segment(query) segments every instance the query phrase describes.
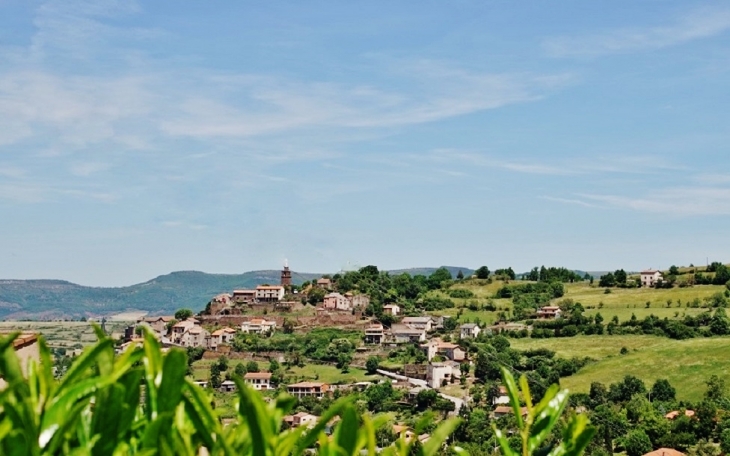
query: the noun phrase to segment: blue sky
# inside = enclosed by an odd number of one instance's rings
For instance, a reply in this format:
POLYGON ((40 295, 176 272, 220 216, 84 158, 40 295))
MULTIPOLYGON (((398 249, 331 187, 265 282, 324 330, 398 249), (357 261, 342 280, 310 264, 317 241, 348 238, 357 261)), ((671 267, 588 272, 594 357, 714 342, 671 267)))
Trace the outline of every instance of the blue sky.
POLYGON ((328 272, 370 263, 386 268, 442 265, 512 267, 519 271, 541 264, 586 269, 636 269, 730 259, 730 243, 724 238, 730 218, 730 8, 723 2, 662 1, 544 2, 469 1, 367 2, 149 2, 0 0, 0 259, 0 278, 59 278, 90 285, 125 285, 183 268, 228 273, 279 268, 286 257, 295 270, 328 272))

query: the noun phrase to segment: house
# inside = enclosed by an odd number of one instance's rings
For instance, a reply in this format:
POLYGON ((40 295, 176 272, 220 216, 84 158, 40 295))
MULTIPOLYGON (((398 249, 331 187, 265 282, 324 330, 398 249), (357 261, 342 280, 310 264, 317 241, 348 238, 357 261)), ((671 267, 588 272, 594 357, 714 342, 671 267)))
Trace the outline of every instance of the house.
POLYGON ((332 280, 329 278, 321 278, 316 281, 316 286, 319 288, 325 289, 326 290, 330 290, 332 287, 332 280))
POLYGON ((389 304, 384 306, 383 307, 383 313, 387 315, 396 316, 400 314, 401 310, 399 306, 396 304, 389 304))
POLYGON ((384 328, 382 324, 378 323, 371 323, 365 330, 365 344, 382 344, 384 337, 384 328))
POLYGON ((230 380, 226 380, 222 382, 220 387, 220 391, 225 392, 232 392, 236 391, 236 383, 230 380))
POLYGON ((408 342, 416 343, 426 341, 426 331, 423 329, 417 329, 409 325, 397 325, 393 324, 390 331, 392 340, 396 343, 410 343, 408 342))
MULTIPOLYGON (((26 334, 21 334, 14 339, 12 345, 21 367, 23 374, 27 374, 28 365, 32 359, 39 367, 41 362, 39 340, 37 334, 24 333, 26 334)), ((7 383, 0 377, 0 390, 4 389, 7 383)), ((7 337, 7 333, 2 335, 7 337)))
POLYGON ((420 329, 424 330, 428 332, 432 331, 434 322, 431 316, 425 317, 404 317, 401 321, 402 324, 408 325, 416 329, 420 329))
POLYGON ((685 456, 685 454, 677 450, 669 448, 660 448, 658 449, 653 451, 645 454, 642 456, 685 456))
POLYGON ((497 394, 493 397, 492 401, 492 405, 506 405, 510 403, 510 399, 506 387, 500 385, 498 388, 497 394))
POLYGON ((316 424, 320 416, 313 415, 305 412, 299 412, 293 415, 286 415, 283 419, 291 428, 295 428, 299 427, 304 426, 308 428, 313 428, 316 424))
POLYGON ((439 388, 446 382, 447 383, 451 381, 453 370, 451 366, 444 363, 430 363, 427 367, 427 373, 426 380, 429 386, 434 389, 439 388))
POLYGON ((640 276, 641 286, 646 287, 653 287, 659 282, 663 280, 662 273, 657 270, 650 269, 643 271, 641 271, 640 276))
POLYGON ((477 324, 473 323, 465 323, 460 326, 460 335, 462 339, 473 338, 477 338, 481 330, 477 324))
POLYGON ((214 331, 211 334, 210 340, 208 348, 215 350, 219 345, 224 344, 230 344, 233 340, 236 334, 236 330, 229 327, 225 327, 214 331))
POLYGON ((233 298, 231 294, 225 293, 221 293, 223 294, 216 295, 209 303, 207 311, 209 315, 217 315, 221 313, 226 309, 230 308, 233 303, 233 298))
POLYGON ((159 316, 157 317, 145 317, 137 320, 137 325, 145 325, 152 329, 159 338, 168 334, 168 324, 175 320, 174 316, 159 316))
POLYGON ((299 382, 301 383, 292 384, 287 386, 288 393, 299 398, 306 396, 311 396, 320 398, 329 392, 329 384, 318 382, 299 382))
POLYGON ((544 306, 537 311, 537 317, 540 319, 557 319, 561 317, 562 310, 557 306, 544 306))
POLYGON ((172 332, 171 339, 173 344, 182 345, 183 338, 185 338, 185 334, 196 326, 200 327, 200 322, 193 318, 187 318, 172 325, 172 332))
POLYGON ((441 355, 453 361, 463 361, 466 357, 466 353, 458 344, 454 344, 449 342, 445 342, 440 339, 434 339, 420 346, 425 351, 428 361, 430 361, 437 355, 441 355))
POLYGON ((276 325, 275 321, 270 321, 260 318, 254 318, 248 321, 244 321, 241 325, 241 331, 245 333, 270 334, 274 332, 276 325))
POLYGON ((187 347, 207 347, 207 340, 209 340, 209 333, 203 328, 197 325, 188 329, 182 336, 178 343, 180 345, 187 347))
POLYGON ((362 294, 354 295, 351 293, 346 293, 345 296, 350 302, 350 307, 354 309, 363 309, 367 307, 370 303, 370 299, 368 295, 362 294))
POLYGON ((269 372, 249 372, 244 375, 244 381, 255 389, 258 390, 267 390, 271 389, 271 380, 272 374, 269 372))
MULTIPOLYGON (((493 412, 493 415, 495 419, 503 417, 514 413, 513 407, 505 405, 496 406, 493 412)), ((526 417, 528 412, 526 407, 520 407, 520 413, 522 417, 526 417)))
POLYGON ((285 292, 285 288, 279 285, 273 286, 262 285, 256 287, 256 300, 259 302, 278 302, 284 299, 285 292))
POLYGON ((250 304, 256 301, 256 290, 252 289, 240 289, 238 290, 234 290, 232 295, 232 299, 235 303, 240 304, 250 304))
POLYGON ((326 295, 323 300, 323 306, 325 309, 336 310, 340 310, 347 311, 351 310, 351 301, 345 296, 337 292, 333 292, 326 295))

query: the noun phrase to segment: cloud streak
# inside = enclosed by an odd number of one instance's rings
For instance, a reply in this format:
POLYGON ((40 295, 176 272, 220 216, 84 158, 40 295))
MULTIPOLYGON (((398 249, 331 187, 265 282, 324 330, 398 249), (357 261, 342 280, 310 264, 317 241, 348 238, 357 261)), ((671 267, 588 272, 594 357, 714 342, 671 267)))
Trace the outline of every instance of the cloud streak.
POLYGON ((595 203, 602 203, 607 206, 622 209, 628 209, 636 211, 684 217, 693 216, 719 216, 730 215, 730 188, 722 187, 679 187, 677 188, 669 188, 634 197, 630 197, 606 194, 580 194, 579 197, 595 203))
POLYGON ((705 8, 690 13, 671 24, 644 28, 637 27, 631 28, 624 28, 586 36, 568 36, 548 38, 543 43, 543 48, 549 56, 561 58, 568 57, 592 57, 604 55, 636 52, 659 49, 713 36, 723 33, 730 28, 730 9, 709 9, 705 8))

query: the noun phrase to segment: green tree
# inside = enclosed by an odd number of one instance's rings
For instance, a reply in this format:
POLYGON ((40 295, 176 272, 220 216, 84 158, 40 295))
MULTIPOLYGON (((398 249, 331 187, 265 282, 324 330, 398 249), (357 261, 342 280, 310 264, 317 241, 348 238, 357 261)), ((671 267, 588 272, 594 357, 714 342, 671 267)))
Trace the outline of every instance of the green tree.
POLYGON ((730 334, 730 323, 726 314, 725 310, 722 308, 717 308, 710 322, 710 329, 713 334, 718 335, 725 335, 730 334))
POLYGON ((239 362, 240 363, 237 363, 234 369, 234 372, 237 376, 242 378, 247 372, 245 367, 244 364, 239 362))
POLYGON ((176 320, 180 321, 184 320, 193 316, 193 314, 192 310, 185 308, 181 308, 183 309, 179 309, 175 312, 174 316, 176 320))
POLYGON ((676 398, 676 391, 674 387, 670 384, 668 380, 664 379, 658 379, 653 385, 650 391, 650 397, 652 401, 660 401, 665 402, 674 401, 676 398))
POLYGON ((349 366, 352 361, 352 355, 348 352, 343 352, 338 354, 337 358, 336 367, 340 369, 344 373, 349 372, 349 366))
POLYGON ((458 281, 459 280, 460 281, 464 279, 464 275, 462 271, 460 270, 459 270, 456 277, 458 281))
POLYGON ((370 356, 366 361, 365 368, 366 366, 366 372, 370 375, 372 375, 376 373, 377 369, 379 369, 380 362, 380 358, 376 356, 370 356))
POLYGON ((487 266, 480 266, 475 272, 477 278, 480 279, 488 279, 491 272, 487 266))
POLYGON ((247 362, 246 367, 246 372, 251 373, 261 372, 258 363, 252 360, 247 362))
POLYGON ((450 282, 453 278, 449 270, 444 267, 440 267, 429 276, 427 281, 429 289, 437 289, 441 288, 444 283, 450 282))
POLYGON ((726 387, 724 379, 723 379, 716 375, 713 375, 706 381, 707 389, 705 393, 705 398, 710 401, 717 402, 723 399, 725 395, 726 387))
POLYGON ((653 450, 651 441, 645 432, 640 429, 629 431, 624 440, 624 445, 627 456, 641 456, 653 450))
POLYGON ((730 454, 730 428, 727 428, 722 431, 720 435, 720 447, 722 452, 727 455, 730 454))

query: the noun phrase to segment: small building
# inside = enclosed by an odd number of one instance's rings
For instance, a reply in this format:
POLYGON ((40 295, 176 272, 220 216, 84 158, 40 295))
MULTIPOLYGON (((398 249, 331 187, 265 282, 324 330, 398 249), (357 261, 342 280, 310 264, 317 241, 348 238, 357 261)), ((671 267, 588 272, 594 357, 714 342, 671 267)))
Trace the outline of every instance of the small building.
POLYGON ((653 451, 645 454, 642 456, 685 456, 685 454, 677 450, 669 448, 660 448, 658 449, 653 451))
POLYGON ((366 344, 382 344, 385 334, 384 328, 382 324, 378 323, 373 323, 365 328, 365 335, 364 339, 366 344))
POLYGON ((412 428, 405 425, 395 424, 392 428, 393 434, 399 437, 403 437, 406 442, 410 442, 416 435, 412 428))
POLYGON ((267 390, 272 389, 271 384, 271 380, 272 374, 269 372, 249 372, 244 375, 244 381, 255 389, 258 390, 267 390))
POLYGON ((537 311, 537 315, 538 319, 557 319, 561 317, 562 312, 559 306, 544 306, 537 311))
POLYGON ((240 304, 250 304, 256 302, 256 290, 252 289, 241 289, 237 290, 233 290, 232 299, 235 303, 240 304))
POLYGON ((174 316, 159 316, 157 317, 145 317, 137 320, 137 325, 146 325, 154 331, 158 338, 160 338, 167 335, 168 331, 168 324, 175 320, 174 316))
POLYGON ((352 305, 350 300, 345 296, 337 292, 327 293, 323 299, 323 308, 331 310, 337 310, 348 311, 352 309, 352 305))
POLYGON ((429 332, 433 330, 434 321, 432 317, 427 316, 425 317, 404 317, 401 321, 402 324, 408 325, 416 329, 421 329, 429 332))
MULTIPOLYGON (((493 415, 495 419, 503 417, 514 413, 513 407, 505 405, 496 406, 493 412, 493 415)), ((520 413, 522 417, 526 417, 528 412, 526 407, 520 407, 520 413)))
POLYGON ((326 290, 330 290, 332 287, 332 280, 329 278, 324 277, 319 279, 316 282, 316 286, 319 288, 325 289, 326 290))
POLYGON ((493 397, 492 401, 492 405, 506 405, 510 404, 510 399, 506 387, 500 385, 498 388, 497 394, 493 397))
POLYGON ((453 370, 451 366, 444 363, 430 363, 427 367, 427 373, 426 380, 429 386, 435 389, 440 388, 445 381, 447 383, 451 381, 453 370))
POLYGON ((383 307, 383 313, 387 315, 395 316, 399 315, 401 311, 400 307, 396 304, 389 304, 384 306, 383 307))
POLYGON ((477 324, 473 323, 465 323, 460 326, 460 336, 462 339, 473 338, 477 338, 480 332, 481 332, 481 328, 477 324))
POLYGON ((217 295, 209 302, 208 311, 209 315, 217 315, 223 313, 227 309, 231 307, 233 303, 233 299, 231 294, 225 293, 217 295))
POLYGON ((244 321, 241 325, 241 331, 245 333, 268 334, 273 333, 276 327, 276 321, 270 321, 260 318, 254 318, 250 320, 244 321))
POLYGON ((466 352, 457 344, 442 341, 441 339, 434 339, 421 345, 421 349, 425 351, 428 361, 431 361, 437 355, 444 356, 450 360, 459 362, 466 360, 466 352))
POLYGON ((314 415, 304 412, 299 412, 293 415, 287 415, 283 417, 284 422, 288 424, 290 428, 295 428, 299 427, 304 426, 308 428, 313 428, 316 424, 319 419, 319 416, 314 415))
POLYGON ((285 292, 285 288, 279 285, 275 286, 270 286, 262 285, 256 287, 256 300, 259 302, 278 302, 284 299, 285 292))
POLYGON ((663 280, 663 276, 661 272, 657 270, 649 269, 644 271, 641 271, 640 276, 641 286, 646 287, 653 287, 659 282, 663 280))
POLYGON ((185 347, 207 347, 207 340, 209 340, 209 333, 205 329, 200 326, 195 326, 188 329, 182 336, 178 343, 185 347))
POLYGON ((353 309, 363 309, 367 307, 370 303, 370 299, 368 295, 364 294, 360 294, 354 295, 351 293, 345 293, 345 297, 350 301, 350 307, 353 309))
POLYGON ((225 392, 232 392, 236 391, 236 383, 230 380, 226 380, 222 382, 220 387, 220 391, 225 392))
POLYGON ((391 334, 392 341, 396 343, 418 343, 426 340, 426 331, 423 329, 418 329, 408 325, 392 325, 390 332, 391 334))
MULTIPOLYGON (((677 410, 673 410, 675 411, 671 411, 665 415, 665 418, 669 420, 673 420, 680 416, 681 412, 677 410)), ((691 410, 684 410, 684 415, 691 418, 695 416, 695 411, 691 410)))
POLYGON ((329 385, 321 382, 299 382, 301 383, 292 384, 287 386, 287 392, 292 395, 299 398, 307 396, 312 396, 318 398, 322 397, 329 392, 329 385))

